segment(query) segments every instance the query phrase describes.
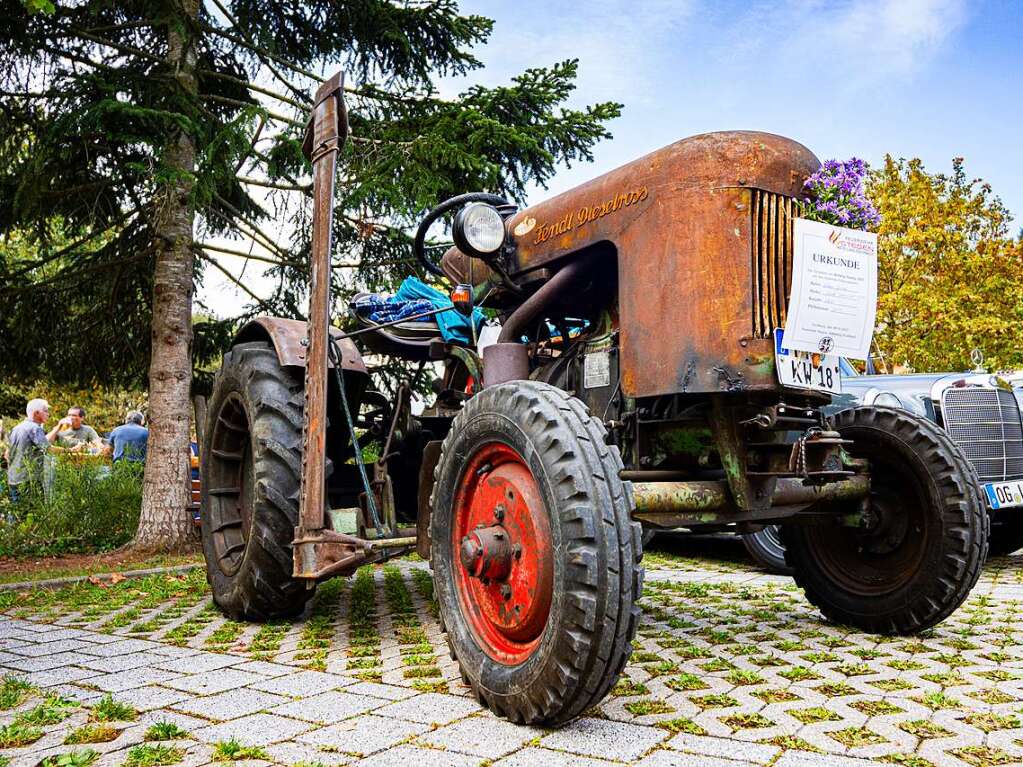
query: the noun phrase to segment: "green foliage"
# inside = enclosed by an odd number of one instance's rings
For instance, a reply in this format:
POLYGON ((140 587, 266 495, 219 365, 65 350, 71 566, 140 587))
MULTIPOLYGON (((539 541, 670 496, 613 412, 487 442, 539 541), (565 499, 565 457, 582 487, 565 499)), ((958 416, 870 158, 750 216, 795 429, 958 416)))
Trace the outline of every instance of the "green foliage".
POLYGON ((30 684, 14 676, 5 676, 0 684, 0 710, 8 710, 14 708, 22 704, 31 694, 33 689, 30 684))
POLYGON ((269 760, 270 758, 266 751, 262 748, 257 746, 245 746, 241 744, 234 738, 214 744, 212 757, 214 761, 237 761, 255 759, 269 760))
POLYGON ((49 428, 73 406, 83 407, 87 415, 85 421, 102 434, 123 423, 127 412, 131 410, 147 411, 147 397, 145 391, 105 386, 61 386, 45 380, 16 382, 7 381, 0 383, 0 416, 8 429, 25 418, 25 405, 29 399, 40 397, 46 399, 51 407, 51 421, 45 428, 49 428))
POLYGON ((170 765, 181 761, 184 757, 184 750, 159 744, 142 744, 130 748, 122 767, 159 767, 163 765, 170 765))
POLYGON ((144 736, 145 741, 152 741, 175 740, 187 737, 187 732, 172 722, 161 721, 155 723, 148 728, 144 736))
POLYGON ((120 735, 120 731, 110 725, 102 724, 87 724, 74 730, 65 737, 64 742, 65 745, 77 745, 82 744, 108 742, 116 739, 120 735))
POLYGON ((919 159, 906 160, 887 157, 883 167, 871 172, 866 190, 883 217, 879 230, 878 304, 876 342, 890 365, 906 364, 919 371, 964 370, 970 368, 970 351, 977 346, 983 350, 987 363, 995 369, 1023 367, 1023 243, 1009 236, 1010 215, 988 184, 967 178, 963 158, 954 158, 952 175, 928 173, 919 159))
POLYGON ((15 718, 15 722, 26 725, 43 726, 57 724, 71 715, 78 706, 78 704, 57 695, 48 695, 43 702, 31 709, 20 713, 15 718))
MULTIPOLYGON (((344 152, 335 231, 336 254, 347 266, 335 273, 342 293, 361 287, 391 287, 417 266, 412 262, 410 233, 425 210, 450 195, 477 190, 500 192, 521 200, 529 183, 544 184, 560 165, 586 160, 621 107, 613 103, 566 109, 577 72, 575 60, 528 70, 503 87, 470 87, 455 98, 439 98, 435 79, 465 74, 481 65, 474 50, 486 42, 493 23, 482 16, 461 14, 455 0, 408 4, 377 0, 344 3, 316 0, 289 7, 287 14, 269 0, 225 0, 222 12, 188 4, 109 3, 98 0, 51 5, 47 0, 7 1, 0 44, 0 247, 0 375, 83 382, 97 378, 129 384, 143 381, 149 360, 156 253, 167 245, 156 233, 167 220, 195 222, 196 239, 246 252, 257 239, 279 288, 265 302, 255 298, 250 310, 296 317, 304 313, 309 245, 309 165, 299 150, 308 109, 318 81, 309 71, 344 69, 352 137, 344 152), (171 39, 178 34, 197 53, 194 72, 176 70, 171 39), (194 170, 179 161, 183 144, 194 150, 194 170)), ((233 323, 213 320, 195 324, 192 349, 197 371, 209 367, 226 344, 233 323)), ((222 253, 196 245, 194 283, 221 267, 222 253)))
POLYGON ((63 754, 48 757, 41 762, 41 767, 88 767, 100 756, 96 750, 89 748, 84 749, 76 749, 63 754))
POLYGON ((93 721, 100 722, 125 721, 134 721, 137 717, 137 712, 130 705, 119 702, 113 699, 112 695, 108 694, 95 704, 92 707, 91 717, 93 721))
POLYGON ((14 722, 0 727, 0 748, 8 748, 21 747, 33 743, 43 736, 43 730, 39 727, 18 722, 14 722))
POLYGON ((0 516, 14 516, 14 523, 0 524, 0 556, 21 556, 55 554, 71 552, 95 552, 113 549, 129 541, 137 526, 141 500, 142 466, 122 461, 111 466, 101 463, 76 464, 58 459, 54 466, 52 485, 48 491, 40 487, 16 504, 12 503, 5 489, 0 497, 0 516))

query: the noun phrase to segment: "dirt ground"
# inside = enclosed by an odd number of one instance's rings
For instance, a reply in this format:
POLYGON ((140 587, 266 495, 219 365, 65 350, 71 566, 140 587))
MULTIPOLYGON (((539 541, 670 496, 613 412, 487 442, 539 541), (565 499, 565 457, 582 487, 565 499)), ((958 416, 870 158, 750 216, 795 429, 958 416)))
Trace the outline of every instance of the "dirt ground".
POLYGON ((109 552, 101 554, 76 554, 56 557, 0 558, 0 583, 4 583, 98 573, 106 573, 187 564, 201 560, 201 554, 197 548, 195 552, 170 555, 156 555, 128 550, 109 552))

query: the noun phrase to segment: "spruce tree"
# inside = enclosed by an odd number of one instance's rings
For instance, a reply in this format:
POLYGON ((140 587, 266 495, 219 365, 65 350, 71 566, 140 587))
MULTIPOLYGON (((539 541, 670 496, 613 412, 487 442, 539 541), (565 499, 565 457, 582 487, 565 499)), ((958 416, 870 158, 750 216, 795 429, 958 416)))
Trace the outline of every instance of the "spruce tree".
POLYGON ((0 375, 83 383, 97 380, 149 384, 150 445, 138 546, 171 549, 185 542, 190 399, 193 358, 211 359, 229 336, 222 321, 192 326, 194 288, 210 270, 226 273, 224 258, 240 252, 278 280, 271 296, 251 294, 251 312, 300 317, 305 311, 310 205, 309 167, 299 149, 311 94, 324 73, 344 68, 352 137, 341 159, 335 237, 337 274, 345 285, 388 286, 418 268, 411 258, 410 233, 424 211, 445 197, 468 191, 494 191, 521 201, 529 184, 544 184, 561 164, 586 159, 621 107, 609 102, 578 110, 564 107, 577 71, 574 60, 527 71, 502 88, 471 87, 454 99, 440 98, 435 81, 480 67, 473 51, 486 42, 493 22, 479 16, 461 14, 454 0, 269 2, 262 0, 166 0, 155 2, 0 0, 0 234, 31 246, 0 250, 0 375))

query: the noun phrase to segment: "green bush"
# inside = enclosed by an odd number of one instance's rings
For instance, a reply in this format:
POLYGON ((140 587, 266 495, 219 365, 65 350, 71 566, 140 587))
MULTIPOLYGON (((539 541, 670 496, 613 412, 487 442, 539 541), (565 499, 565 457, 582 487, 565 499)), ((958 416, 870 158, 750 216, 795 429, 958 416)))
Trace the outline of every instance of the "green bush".
POLYGON ((4 476, 0 481, 3 486, 0 498, 0 556, 35 556, 83 552, 90 553, 114 549, 130 540, 137 528, 141 504, 143 466, 138 464, 122 461, 111 466, 106 464, 75 464, 58 459, 51 485, 45 492, 40 488, 16 504, 9 500, 4 476))

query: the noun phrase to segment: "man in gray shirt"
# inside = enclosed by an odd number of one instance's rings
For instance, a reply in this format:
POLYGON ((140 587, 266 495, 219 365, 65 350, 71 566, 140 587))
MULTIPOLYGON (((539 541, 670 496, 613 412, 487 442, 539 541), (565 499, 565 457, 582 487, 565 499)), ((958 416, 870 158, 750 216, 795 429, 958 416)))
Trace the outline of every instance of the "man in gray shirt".
POLYGON ((42 482, 45 456, 49 447, 56 439, 60 424, 47 434, 42 427, 49 418, 49 406, 45 399, 33 399, 28 402, 26 409, 26 419, 11 430, 7 452, 9 464, 8 471, 8 485, 11 498, 16 502, 28 492, 32 484, 38 484, 42 482))

